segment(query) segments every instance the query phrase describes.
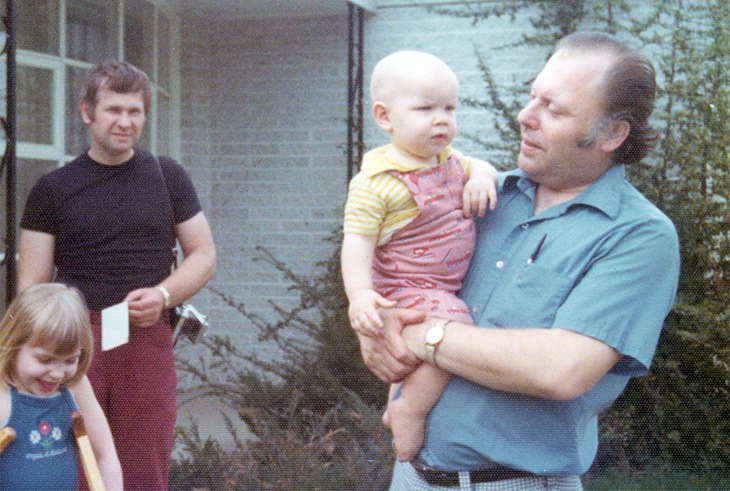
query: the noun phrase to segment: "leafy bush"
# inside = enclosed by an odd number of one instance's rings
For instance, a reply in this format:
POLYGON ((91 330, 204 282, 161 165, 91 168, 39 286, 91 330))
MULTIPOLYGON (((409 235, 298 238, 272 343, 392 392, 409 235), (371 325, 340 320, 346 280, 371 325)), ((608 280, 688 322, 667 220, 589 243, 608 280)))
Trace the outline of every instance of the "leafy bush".
POLYGON ((387 396, 387 387, 370 373, 362 362, 357 341, 348 324, 347 305, 339 269, 339 251, 320 265, 322 274, 313 278, 297 275, 275 259, 267 250, 260 248, 258 260, 267 261, 291 282, 291 289, 299 294, 300 304, 290 310, 282 309, 272 302, 279 319, 272 323, 265 321, 222 292, 214 292, 240 313, 243 321, 254 326, 259 334, 259 342, 274 342, 282 354, 275 360, 262 360, 254 353, 242 353, 230 339, 212 336, 204 341, 210 356, 193 361, 179 361, 179 369, 191 374, 199 384, 197 391, 200 396, 215 397, 234 410, 255 437, 245 442, 237 436, 230 421, 227 425, 234 438, 234 448, 226 451, 210 439, 202 441, 195 428, 181 430, 180 437, 187 456, 171 463, 171 489, 202 487, 212 489, 291 490, 322 490, 343 489, 365 491, 387 489, 394 459, 390 432, 381 425, 381 410, 387 396))

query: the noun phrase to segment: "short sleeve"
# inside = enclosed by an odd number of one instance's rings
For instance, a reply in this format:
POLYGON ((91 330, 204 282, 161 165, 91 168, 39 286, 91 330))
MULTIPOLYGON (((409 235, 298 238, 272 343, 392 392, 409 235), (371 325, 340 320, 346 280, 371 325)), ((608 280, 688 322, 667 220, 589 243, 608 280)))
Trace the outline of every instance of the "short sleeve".
POLYGON ((158 159, 161 165, 173 209, 175 220, 175 224, 183 223, 197 214, 202 210, 196 191, 189 176, 183 167, 171 158, 161 156, 158 159))
POLYGON ((344 233, 352 233, 362 235, 378 235, 386 216, 387 210, 386 202, 371 185, 372 180, 367 178, 361 173, 354 177, 350 183, 348 197, 345 208, 344 225, 344 233))
POLYGON ((585 334, 603 341, 627 357, 614 369, 633 376, 645 374, 649 368, 665 318, 672 306, 675 298, 679 271, 679 248, 677 236, 673 226, 665 216, 647 223, 641 224, 609 245, 603 255, 596 260, 574 287, 558 311, 553 325, 585 334))
POLYGON ((47 176, 42 176, 32 188, 27 199, 23 215, 20 224, 20 228, 23 229, 47 233, 53 235, 57 235, 57 228, 54 219, 57 215, 55 212, 55 204, 51 186, 47 176))

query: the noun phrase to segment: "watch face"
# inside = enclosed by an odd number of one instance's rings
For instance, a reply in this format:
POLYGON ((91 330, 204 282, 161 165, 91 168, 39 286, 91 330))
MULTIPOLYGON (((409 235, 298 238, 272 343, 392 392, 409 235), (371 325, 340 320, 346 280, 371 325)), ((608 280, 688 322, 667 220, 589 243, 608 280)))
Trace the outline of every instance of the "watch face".
POLYGON ((435 344, 441 341, 444 333, 442 324, 438 324, 428 329, 426 336, 426 342, 429 344, 435 344))

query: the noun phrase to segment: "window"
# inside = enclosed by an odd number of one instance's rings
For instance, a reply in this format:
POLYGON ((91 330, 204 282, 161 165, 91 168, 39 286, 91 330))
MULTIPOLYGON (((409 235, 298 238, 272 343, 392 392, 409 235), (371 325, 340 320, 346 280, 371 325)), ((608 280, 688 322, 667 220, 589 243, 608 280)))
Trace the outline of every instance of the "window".
MULTIPOLYGON (((176 110, 172 105, 174 91, 172 71, 179 66, 173 56, 178 39, 173 39, 175 19, 170 16, 163 0, 28 0, 16 3, 17 75, 16 93, 18 157, 32 160, 38 158, 54 160, 60 165, 74 158, 87 148, 86 128, 78 112, 77 90, 83 77, 91 66, 106 59, 123 59, 145 70, 153 84, 153 103, 139 147, 176 155, 180 149, 170 147, 177 139, 171 138, 171 132, 180 130, 166 125, 148 123, 177 121, 172 115, 176 110)), ((0 107, 4 113, 5 70, 0 66, 0 107)), ((0 0, 0 13, 5 13, 6 0, 0 0)))
MULTIPOLYGON (((15 25, 17 53, 16 88, 17 185, 16 204, 17 214, 21 213, 30 188, 41 175, 75 158, 88 147, 86 127, 78 111, 78 90, 83 77, 91 66, 106 59, 123 59, 143 69, 149 75, 153 88, 153 102, 144 132, 138 147, 174 156, 179 156, 179 139, 172 137, 179 129, 175 115, 178 110, 173 104, 175 91, 173 71, 180 66, 173 57, 178 44, 176 22, 164 0, 15 0, 15 25)), ((0 60, 0 116, 6 116, 6 71, 4 55, 0 60)), ((4 241, 6 191, 3 178, 0 191, 0 243, 4 241)), ((0 15, 6 15, 6 0, 0 0, 0 15)), ((0 152, 4 151, 5 132, 0 131, 0 152)), ((6 36, 0 31, 0 47, 6 36)))
POLYGON ((68 0, 66 8, 66 57, 73 59, 93 63, 97 63, 111 57, 115 57, 119 50, 117 45, 118 35, 118 15, 119 9, 117 0, 68 0))

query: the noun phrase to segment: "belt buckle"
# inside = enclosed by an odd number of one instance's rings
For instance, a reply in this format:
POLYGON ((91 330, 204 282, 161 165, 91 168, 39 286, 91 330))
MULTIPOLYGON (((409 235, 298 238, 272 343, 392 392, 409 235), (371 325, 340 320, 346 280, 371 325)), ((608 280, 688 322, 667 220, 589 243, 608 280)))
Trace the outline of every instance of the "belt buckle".
POLYGON ((411 465, 422 480, 431 485, 434 485, 450 487, 459 485, 459 479, 458 472, 440 470, 429 466, 422 460, 419 458, 411 461, 411 465))

